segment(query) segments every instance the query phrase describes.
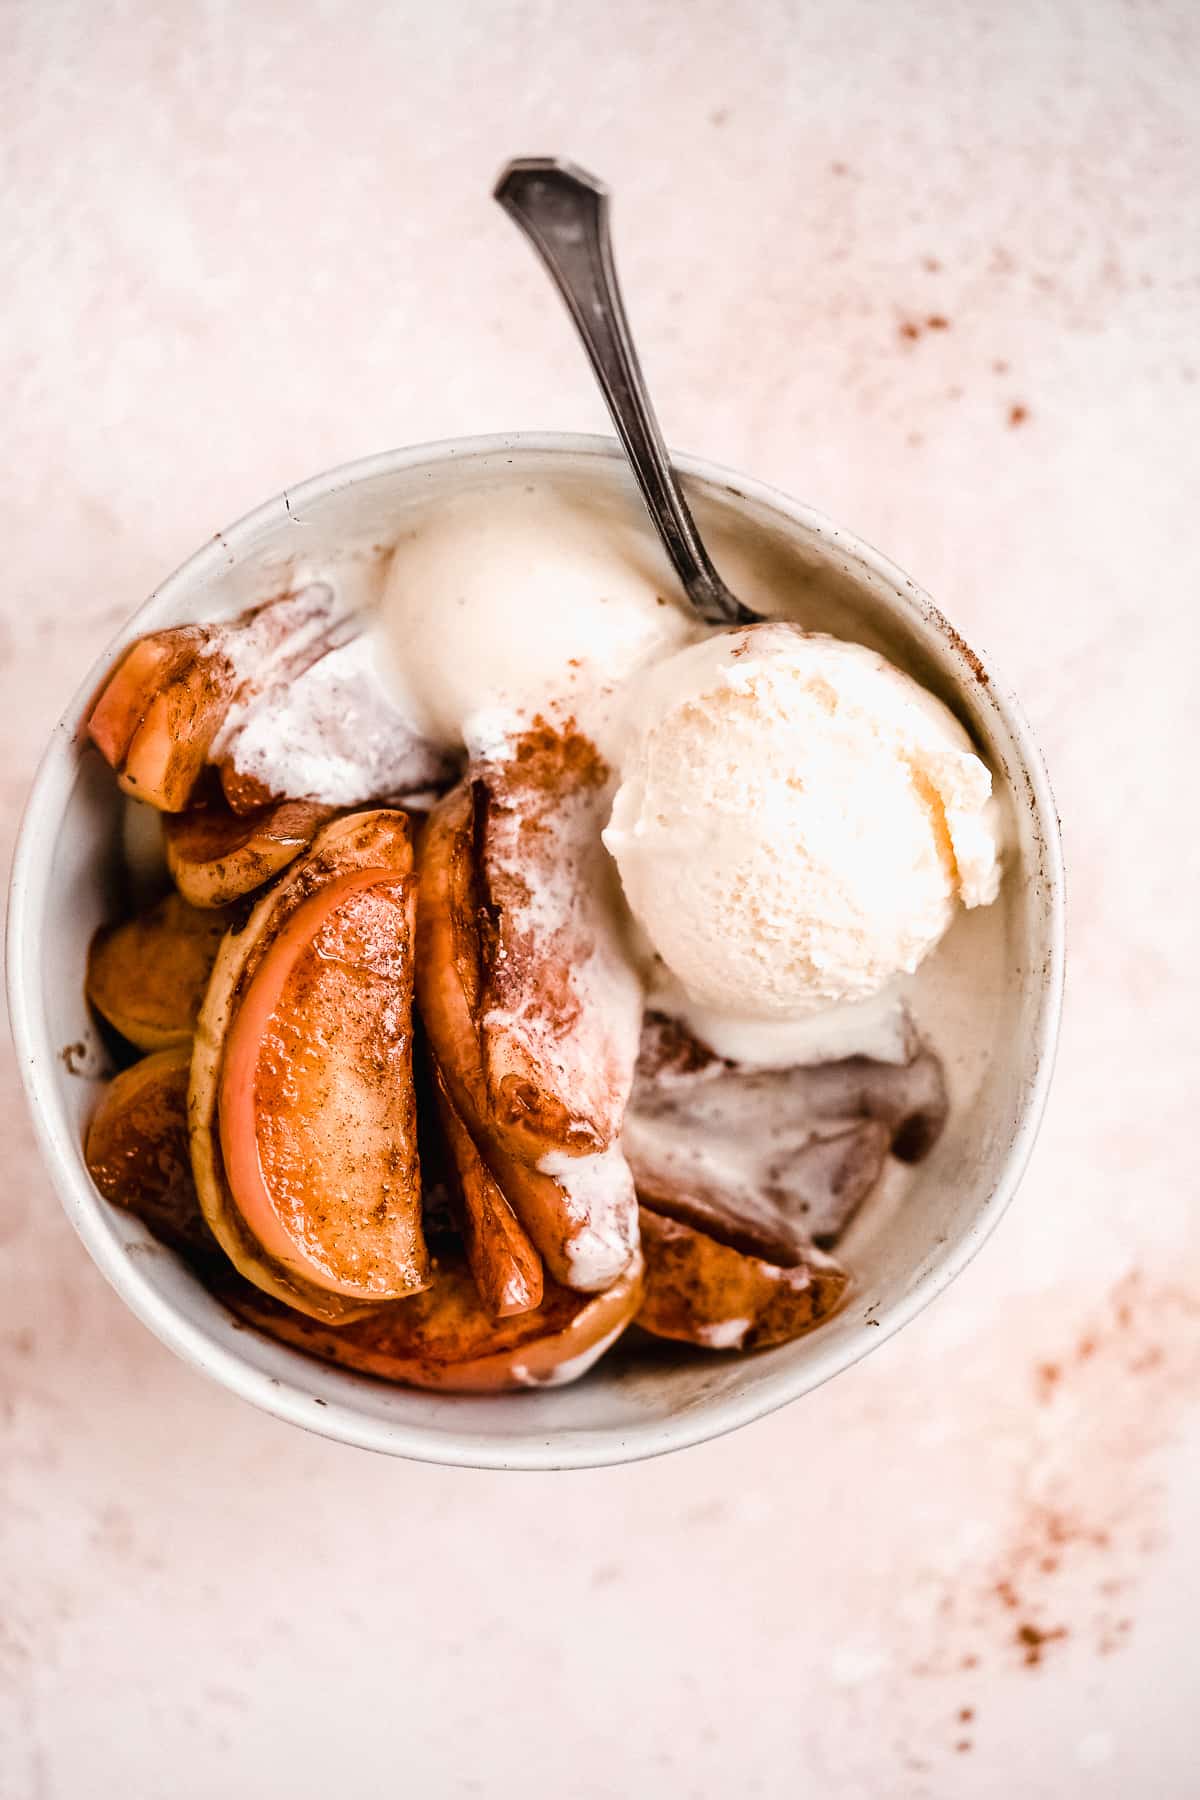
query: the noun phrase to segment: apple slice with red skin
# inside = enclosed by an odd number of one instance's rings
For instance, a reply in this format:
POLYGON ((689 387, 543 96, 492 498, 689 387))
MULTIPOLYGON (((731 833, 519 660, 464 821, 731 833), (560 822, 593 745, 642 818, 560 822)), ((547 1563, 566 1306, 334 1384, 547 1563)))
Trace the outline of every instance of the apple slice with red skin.
MULTIPOLYGON (((320 830, 306 854, 287 867, 257 902, 244 924, 226 934, 210 979, 196 1029, 189 1093, 189 1123, 192 1163, 202 1211, 215 1237, 236 1269, 268 1295, 312 1317, 339 1324, 370 1311, 378 1302, 331 1291, 268 1255, 244 1222, 227 1176, 221 1140, 219 1101, 226 1044, 241 1004, 279 933, 311 897, 344 876, 369 871, 380 881, 411 876, 412 856, 408 820, 400 811, 380 810, 335 819, 320 830)), ((401 1090, 411 1101, 415 1142, 415 1094, 407 1080, 401 1090)))
POLYGON ((334 809, 303 801, 283 801, 240 817, 220 801, 166 816, 164 822, 167 863, 178 890, 191 905, 200 908, 222 907, 264 885, 305 850, 317 831, 332 817, 334 809))
POLYGON ((438 803, 427 820, 421 840, 416 979, 419 1007, 429 1040, 456 1109, 503 1194, 555 1280, 580 1292, 598 1292, 616 1280, 637 1254, 637 1211, 631 1175, 617 1148, 595 1157, 563 1155, 564 1179, 529 1165, 513 1154, 492 1113, 483 1068, 480 1036, 476 1021, 484 993, 479 944, 479 896, 476 888, 473 838, 474 804, 471 786, 465 782, 438 803))
POLYGON ((439 1257, 430 1288, 409 1300, 377 1309, 371 1316, 333 1330, 274 1304, 241 1285, 221 1295, 232 1311, 264 1333, 306 1353, 348 1369, 394 1383, 433 1390, 482 1393, 563 1385, 584 1375, 624 1332, 636 1312, 643 1286, 640 1258, 604 1294, 587 1297, 548 1283, 539 1308, 497 1320, 484 1306, 465 1260, 439 1257))
POLYGON ((222 648, 222 628, 184 626, 150 635, 131 646, 105 685, 88 718, 89 735, 115 771, 122 791, 167 813, 185 809, 205 767, 213 743, 237 686, 232 664, 222 648))
POLYGON ((284 680, 308 667, 327 647, 337 599, 327 584, 316 583, 265 602, 228 621, 206 626, 181 626, 154 633, 131 646, 108 679, 89 714, 89 735, 115 770, 122 790, 164 812, 178 812, 188 806, 233 701, 247 689, 246 669, 254 670, 257 680, 284 680))
POLYGON ((131 645, 110 675, 94 704, 88 720, 89 736, 111 766, 119 770, 151 703, 162 688, 192 659, 207 635, 202 627, 179 627, 149 634, 131 645))
POLYGON ((831 1257, 813 1247, 800 1265, 781 1267, 741 1253, 680 1222, 641 1208, 641 1237, 646 1266, 644 1293, 637 1324, 654 1335, 710 1349, 760 1349, 787 1342, 821 1323, 838 1307, 850 1284, 846 1270, 831 1257))
POLYGON ((164 684, 151 701, 118 770, 118 785, 129 795, 170 814, 186 808, 208 762, 209 754, 238 685, 230 662, 218 646, 190 657, 164 684))
POLYGON ((428 1282, 428 1260, 422 1232, 412 1069, 412 947, 416 886, 412 876, 366 869, 332 880, 298 908, 271 943, 234 1016, 225 1047, 219 1101, 220 1135, 227 1179, 244 1223, 268 1256, 317 1285, 355 1299, 395 1300, 421 1290, 428 1282))
POLYGON ((439 1118, 456 1175, 460 1201, 460 1223, 467 1259, 484 1307, 496 1317, 505 1317, 533 1310, 541 1304, 543 1289, 542 1262, 500 1187, 481 1156, 452 1099, 441 1070, 433 1071, 439 1118))

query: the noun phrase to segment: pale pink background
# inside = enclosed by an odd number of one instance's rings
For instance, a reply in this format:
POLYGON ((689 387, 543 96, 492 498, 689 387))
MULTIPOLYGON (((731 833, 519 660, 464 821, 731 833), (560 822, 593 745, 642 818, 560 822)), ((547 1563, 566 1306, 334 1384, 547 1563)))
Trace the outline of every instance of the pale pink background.
POLYGON ((1072 967, 1058 1082, 1033 1168, 1008 1223, 959 1285, 897 1343, 814 1396, 742 1435, 660 1463, 581 1477, 472 1475, 370 1459, 261 1418, 172 1360, 106 1290, 56 1208, 7 1066, 0 1252, 3 1437, 0 1596, 0 1790, 5 1798, 450 1795, 1066 1796, 1195 1793, 1196 1648, 1185 1596, 1200 1594, 1200 1278, 1196 1273, 1196 768, 1200 14, 1177 5, 590 0, 586 3, 128 4, 9 0, 3 9, 5 320, 0 792, 9 837, 48 725, 113 626, 200 540, 287 482, 380 447, 467 431, 604 425, 578 350, 529 254, 487 195, 510 153, 567 152, 611 179, 628 296, 672 441, 780 484, 845 521, 912 570, 1015 681, 1047 750, 1064 821, 1072 883, 1072 967))

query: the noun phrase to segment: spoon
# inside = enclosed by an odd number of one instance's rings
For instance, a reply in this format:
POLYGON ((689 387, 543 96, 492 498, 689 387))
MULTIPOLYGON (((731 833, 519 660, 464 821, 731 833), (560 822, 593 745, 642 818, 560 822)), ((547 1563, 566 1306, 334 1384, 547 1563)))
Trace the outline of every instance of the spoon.
POLYGON ((671 463, 638 359, 617 280, 609 228, 609 192, 601 182, 568 161, 554 158, 518 158, 506 165, 493 195, 527 237, 560 291, 590 359, 653 525, 695 611, 706 624, 727 625, 755 623, 760 617, 730 591, 710 559, 671 463))

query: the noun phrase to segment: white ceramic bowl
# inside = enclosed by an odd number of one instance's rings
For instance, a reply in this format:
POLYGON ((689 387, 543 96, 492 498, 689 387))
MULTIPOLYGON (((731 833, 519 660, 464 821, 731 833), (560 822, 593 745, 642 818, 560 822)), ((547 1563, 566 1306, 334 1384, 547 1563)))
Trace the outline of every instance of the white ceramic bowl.
POLYGON ((324 474, 270 502, 209 542, 162 586, 106 649, 56 727, 34 782, 14 860, 8 916, 8 981, 17 1053, 46 1163, 67 1213, 98 1266, 131 1309, 182 1358, 265 1411, 334 1439, 388 1453, 451 1464, 543 1470, 625 1462, 700 1442, 756 1419, 813 1388, 887 1340, 951 1282, 983 1243, 1012 1197, 1030 1152, 1048 1089, 1059 1018, 1064 955, 1063 890, 1057 817, 1041 759, 1017 703, 908 578, 878 553, 782 493, 695 459, 676 459, 699 518, 729 576, 795 617, 881 648, 945 698, 968 724, 1007 794, 1013 828, 1003 902, 991 912, 1002 974, 978 1004, 990 1069, 978 1095, 953 1112, 949 1128, 898 1207, 885 1208, 857 1235, 854 1298, 828 1325, 795 1343, 747 1357, 650 1349, 611 1357, 575 1387, 492 1397, 439 1396, 387 1386, 322 1365, 240 1327, 174 1257, 96 1193, 81 1155, 81 1138, 104 1072, 103 1052, 83 999, 84 956, 94 928, 118 909, 120 801, 110 773, 84 741, 82 723, 98 682, 123 644, 148 629, 221 616, 278 589, 280 569, 296 556, 313 561, 392 538, 445 495, 474 484, 544 479, 616 495, 637 530, 647 530, 621 454, 612 439, 524 434, 507 438, 467 439, 389 453, 324 474))

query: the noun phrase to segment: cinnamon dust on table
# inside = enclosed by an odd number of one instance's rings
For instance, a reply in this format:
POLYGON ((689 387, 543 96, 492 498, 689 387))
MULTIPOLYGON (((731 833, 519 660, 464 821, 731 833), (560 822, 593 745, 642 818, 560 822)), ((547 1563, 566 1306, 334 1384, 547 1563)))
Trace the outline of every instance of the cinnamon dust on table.
POLYGON ((902 320, 898 326, 899 336, 908 341, 917 341, 922 335, 923 331, 943 332, 949 329, 952 321, 945 315, 938 312, 925 316, 923 324, 911 319, 902 320))
POLYGON ((1013 1642, 1025 1667, 1040 1667, 1052 1646, 1081 1631, 1100 1655, 1113 1651, 1132 1629, 1131 1619, 1113 1603, 1130 1588, 1145 1555, 1160 1542, 1156 1522, 1162 1495, 1151 1459, 1168 1439, 1175 1405, 1194 1394, 1200 1370, 1200 1297, 1178 1286, 1154 1286, 1136 1271, 1113 1290, 1095 1321, 1082 1329, 1066 1352, 1036 1361, 1031 1372, 1034 1402, 1040 1414, 1062 1412, 1065 1439, 1059 1467, 1040 1478, 1031 1466, 1026 1493, 994 1583, 994 1597, 1007 1614, 1019 1613, 1013 1642), (1053 1616, 1063 1576, 1087 1575, 1096 1600, 1088 1625, 1053 1616))
POLYGON ((1067 1629, 1061 1626, 1046 1630, 1027 1623, 1018 1627, 1016 1641, 1023 1650, 1023 1659, 1026 1666, 1037 1666, 1042 1660, 1043 1646, 1057 1640, 1065 1639, 1068 1634, 1067 1629))
POLYGON ((1148 1558, 1163 1542, 1163 1490, 1157 1455, 1171 1441, 1178 1416, 1200 1395, 1200 1292, 1134 1272, 1120 1281, 1064 1346, 1036 1358, 1029 1368, 1028 1444, 1018 1476, 1011 1521, 1000 1549, 969 1583, 943 1575, 932 1651, 911 1665, 913 1674, 970 1683, 952 1716, 944 1746, 954 1754, 972 1747, 979 1697, 978 1674, 1007 1670, 1038 1674, 1073 1644, 1077 1654, 1113 1655, 1128 1644, 1136 1628, 1132 1601, 1148 1558))

